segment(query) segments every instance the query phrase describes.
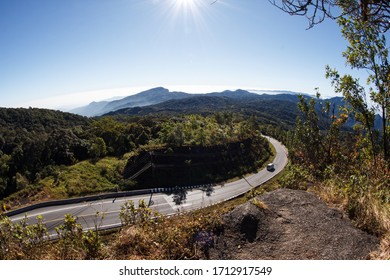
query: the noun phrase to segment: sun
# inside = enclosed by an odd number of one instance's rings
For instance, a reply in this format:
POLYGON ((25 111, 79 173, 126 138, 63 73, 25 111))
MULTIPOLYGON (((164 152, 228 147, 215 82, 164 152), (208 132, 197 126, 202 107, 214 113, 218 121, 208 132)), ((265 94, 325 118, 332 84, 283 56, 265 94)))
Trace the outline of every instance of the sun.
POLYGON ((198 34, 204 36, 204 34, 208 33, 207 28, 206 19, 210 17, 210 1, 214 1, 212 0, 155 0, 158 5, 155 6, 159 8, 159 12, 162 17, 161 20, 162 24, 161 26, 166 30, 183 32, 187 35, 193 35, 198 34))
POLYGON ((167 8, 171 11, 171 16, 175 18, 182 17, 184 17, 186 21, 198 20, 199 17, 204 4, 204 0, 171 0, 167 2, 171 4, 167 8))
POLYGON ((197 0, 176 0, 176 2, 180 5, 194 5, 194 2, 197 0))
MULTIPOLYGON (((196 8, 197 5, 196 1, 198 0, 174 0, 175 5, 177 9, 186 10, 192 10, 196 8)), ((199 3, 199 0, 198 1, 199 3)))

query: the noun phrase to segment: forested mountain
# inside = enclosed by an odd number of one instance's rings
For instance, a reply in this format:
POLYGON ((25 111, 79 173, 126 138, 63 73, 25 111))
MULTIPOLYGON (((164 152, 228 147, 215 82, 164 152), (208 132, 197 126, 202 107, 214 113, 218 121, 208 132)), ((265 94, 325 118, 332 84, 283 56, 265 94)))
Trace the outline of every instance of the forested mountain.
POLYGON ((82 159, 87 157, 86 145, 77 134, 90 125, 91 121, 87 118, 72 114, 49 110, 41 109, 16 109, 0 108, 0 197, 5 194, 9 194, 26 185, 29 180, 33 181, 39 172, 46 166, 53 163, 60 164, 68 164, 77 158, 82 159))
MULTIPOLYGON (((142 107, 125 108, 105 114, 112 116, 122 115, 135 116, 158 115, 202 114, 211 114, 215 112, 220 112, 227 111, 239 113, 249 116, 254 115, 265 124, 271 124, 280 125, 286 128, 290 128, 295 125, 296 117, 300 114, 297 106, 299 99, 297 95, 287 94, 270 95, 266 94, 260 95, 241 90, 235 91, 228 91, 198 95, 190 95, 189 97, 178 100, 171 100, 156 104, 142 107)), ((322 103, 328 102, 336 108, 336 113, 338 113, 338 106, 346 105, 341 97, 335 97, 330 99, 321 100, 322 103)), ((356 122, 350 121, 349 125, 351 126, 356 122)), ((304 96, 307 101, 312 97, 304 96)), ((318 106, 316 110, 320 111, 322 109, 318 106)))
MULTIPOLYGON (((203 114, 205 115, 217 112, 222 112, 226 111, 239 113, 249 116, 254 115, 265 124, 272 124, 288 128, 292 128, 295 124, 296 119, 300 114, 298 107, 299 99, 297 94, 288 93, 278 94, 256 94, 244 90, 228 91, 203 94, 188 94, 186 98, 173 99, 147 106, 139 106, 119 109, 105 114, 107 116, 116 116, 121 115, 136 116, 159 115, 203 114)), ((323 128, 328 125, 329 114, 340 114, 340 108, 346 107, 347 105, 343 97, 334 97, 327 99, 319 99, 316 108, 318 114, 320 118, 320 127, 323 128), (322 110, 322 105, 329 103, 330 110, 326 115, 322 110)), ((350 131, 357 122, 352 114, 343 127, 350 131)), ((382 122, 380 116, 376 114, 374 124, 376 129, 380 131, 382 122)), ((307 95, 302 95, 304 99, 308 101, 314 97, 307 95)))
POLYGON ((65 128, 71 126, 80 125, 84 125, 90 122, 88 118, 73 114, 60 111, 56 111, 47 109, 43 109, 31 108, 27 109, 21 108, 16 109, 10 108, 0 108, 0 125, 3 127, 15 127, 24 128, 30 130, 48 130, 60 127, 65 128))
POLYGON ((262 100, 261 96, 248 97, 240 99, 236 98, 230 98, 223 96, 201 95, 199 96, 192 96, 184 99, 176 100, 172 100, 150 106, 129 108, 120 110, 106 114, 111 116, 120 115, 138 116, 157 115, 169 115, 192 114, 211 114, 215 112, 221 112, 226 111, 240 113, 247 115, 255 115, 265 123, 276 123, 287 126, 292 126, 299 112, 297 108, 296 103, 288 101, 283 101, 283 98, 279 96, 279 98, 262 100))

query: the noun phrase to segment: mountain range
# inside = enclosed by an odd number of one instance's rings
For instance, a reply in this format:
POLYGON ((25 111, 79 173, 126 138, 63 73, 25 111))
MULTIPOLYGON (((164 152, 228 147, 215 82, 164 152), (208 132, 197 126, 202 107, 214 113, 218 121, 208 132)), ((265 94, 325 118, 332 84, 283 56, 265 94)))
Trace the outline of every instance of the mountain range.
MULTIPOLYGON (((113 114, 118 111, 123 112, 130 108, 145 107, 162 103, 169 101, 187 99, 184 103, 188 102, 192 103, 196 102, 198 103, 215 101, 217 104, 221 105, 233 101, 276 100, 297 102, 297 93, 287 91, 275 92, 272 91, 272 94, 261 93, 261 90, 256 93, 240 89, 233 91, 228 90, 220 92, 214 92, 202 94, 192 94, 174 91, 172 92, 165 88, 161 87, 157 87, 113 101, 107 101, 93 102, 85 106, 73 109, 69 112, 89 117, 100 116, 106 114, 113 114)), ((267 93, 271 91, 263 91, 267 93)))
POLYGON ((112 101, 108 101, 92 102, 86 106, 75 108, 69 112, 89 117, 95 116, 99 116, 110 112, 119 110, 125 108, 129 108, 141 106, 146 106, 160 103, 169 100, 181 99, 186 98, 190 96, 190 94, 182 92, 171 92, 167 89, 162 87, 152 88, 152 89, 128 96, 124 98, 112 101))
MULTIPOLYGON (((213 92, 202 94, 191 94, 183 92, 174 91, 172 92, 165 88, 161 87, 157 87, 145 91, 116 100, 108 101, 93 102, 86 106, 77 108, 69 111, 73 113, 89 117, 93 117, 107 115, 118 115, 143 116, 153 114, 158 115, 198 114, 207 114, 220 111, 230 111, 242 113, 246 115, 255 115, 265 123, 272 124, 283 124, 292 127, 295 123, 296 117, 300 115, 297 105, 299 101, 298 95, 301 94, 308 99, 313 97, 311 95, 287 91, 266 91, 256 90, 250 91, 239 89, 234 91, 228 90, 220 92, 213 92)), ((331 97, 333 98, 321 100, 329 103, 336 108, 336 114, 338 111, 336 107, 346 105, 342 97, 331 97)), ((375 122, 375 126, 380 129, 381 117, 377 116, 375 122)), ((356 122, 351 118, 346 125, 351 128, 356 122)), ((318 106, 318 115, 322 114, 320 106, 318 106)))

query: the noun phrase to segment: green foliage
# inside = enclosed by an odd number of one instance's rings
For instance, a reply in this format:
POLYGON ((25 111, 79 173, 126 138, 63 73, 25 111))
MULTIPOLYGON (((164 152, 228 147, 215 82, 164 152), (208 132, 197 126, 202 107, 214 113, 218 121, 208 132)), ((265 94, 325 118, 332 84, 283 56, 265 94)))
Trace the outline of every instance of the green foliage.
MULTIPOLYGON (((258 133, 259 125, 257 116, 253 115, 248 119, 239 114, 220 112, 210 116, 191 115, 179 117, 151 117, 135 118, 122 116, 97 118, 92 120, 58 112, 30 109, 32 110, 10 110, 14 117, 4 116, 4 122, 11 122, 5 127, 0 129, 2 151, 0 151, 0 198, 6 197, 11 206, 22 199, 27 202, 31 202, 42 197, 63 198, 109 191, 127 190, 135 188, 135 182, 124 178, 122 172, 126 161, 125 154, 137 155, 142 150, 149 150, 165 148, 169 149, 186 146, 213 147, 227 145, 234 142, 240 143, 240 154, 220 156, 223 166, 229 165, 229 161, 240 162, 236 173, 222 170, 223 174, 210 175, 205 182, 226 179, 242 173, 250 172, 263 163, 269 156, 269 149, 258 133), (252 139, 252 144, 244 143, 248 139, 252 139), (24 197, 30 191, 32 192, 30 197, 24 197), (29 129, 25 121, 32 125, 29 129), (52 120, 54 124, 46 126, 52 120), (32 120, 27 120, 26 113, 32 120), (108 156, 116 155, 117 159, 108 156), (69 118, 61 122, 62 118, 69 118), (50 117, 44 117, 46 113, 50 117), (21 132, 15 135, 15 131, 21 132), (22 123, 17 122, 22 119, 22 123)), ((185 164, 193 170, 202 167, 189 157, 185 164)), ((204 174, 204 169, 198 171, 204 174)), ((199 172, 195 170, 194 177, 199 172)))
POLYGON ((336 163, 343 159, 342 152, 342 145, 340 137, 343 125, 348 121, 348 115, 346 109, 340 106, 336 109, 336 105, 329 102, 323 103, 317 91, 317 98, 306 99, 302 96, 299 96, 300 101, 298 105, 303 116, 297 118, 296 126, 293 132, 285 133, 290 156, 293 164, 300 164, 306 167, 314 176, 321 177, 323 172, 328 165, 336 163))
POLYGON ((366 138, 370 142, 368 154, 370 158, 375 158, 376 154, 377 147, 377 143, 375 135, 374 122, 375 112, 374 108, 370 108, 366 99, 366 93, 364 88, 360 85, 358 80, 349 75, 345 75, 341 77, 335 69, 331 69, 327 65, 327 77, 332 79, 332 85, 334 85, 337 92, 341 92, 344 96, 350 107, 349 109, 350 113, 354 115, 355 120, 358 122, 355 126, 355 130, 358 131, 360 130, 366 132, 363 134, 362 132, 362 137, 366 138))
MULTIPOLYGON (((389 4, 387 0, 373 1, 284 1, 280 8, 291 15, 306 15, 312 26, 323 21, 327 17, 336 19, 341 29, 341 33, 348 43, 347 49, 343 54, 347 65, 356 70, 363 70, 369 75, 365 86, 359 80, 350 75, 340 75, 337 70, 326 67, 326 77, 331 79, 336 92, 342 93, 347 105, 338 116, 332 113, 330 129, 321 132, 323 146, 317 148, 323 151, 318 155, 307 152, 315 146, 309 141, 317 139, 319 133, 303 120, 298 121, 294 134, 288 144, 292 161, 299 165, 289 170, 280 183, 285 186, 300 186, 295 182, 305 181, 308 175, 315 175, 318 186, 314 188, 325 200, 344 206, 350 216, 359 227, 374 234, 383 236, 381 258, 389 258, 390 207, 389 202, 390 193, 389 152, 390 148, 388 115, 390 103, 390 74, 389 51, 386 36, 389 29, 389 4), (347 116, 352 116, 356 122, 353 133, 340 133, 340 124, 345 123, 347 116), (376 112, 381 112, 381 129, 377 128, 376 112), (334 16, 335 9, 342 14, 334 16), (315 161, 311 160, 314 155, 315 161)), ((300 106, 301 112, 310 112, 310 106, 300 106)), ((327 105, 324 110, 330 112, 327 105)), ((310 116, 306 113, 306 120, 310 116)))
POLYGON ((17 190, 21 190, 26 188, 28 185, 28 181, 24 176, 17 172, 14 178, 16 185, 17 190))
POLYGON ((365 22, 349 16, 339 18, 338 22, 342 30, 343 37, 348 40, 349 45, 343 55, 346 59, 348 65, 353 69, 362 69, 367 71, 369 75, 366 84, 370 87, 368 92, 360 85, 358 80, 349 75, 340 76, 337 71, 327 67, 327 77, 331 78, 336 91, 342 93, 354 112, 356 120, 362 124, 366 132, 371 144, 371 158, 376 159, 376 151, 377 147, 374 129, 374 117, 375 111, 380 111, 382 119, 381 138, 381 150, 385 159, 389 160, 389 141, 388 132, 389 128, 388 119, 388 113, 390 105, 389 92, 390 94, 390 86, 388 81, 390 76, 390 65, 388 57, 388 51, 385 34, 381 33, 379 26, 365 22), (370 108, 366 99, 368 95, 375 106, 370 108))
POLYGON ((12 222, 8 217, 2 216, 0 218, 0 259, 4 260, 9 259, 33 259, 38 258, 42 253, 44 241, 47 236, 47 232, 46 228, 43 224, 41 216, 38 216, 37 221, 33 224, 28 224, 28 218, 26 217, 16 223, 12 222))
POLYGON ((263 138, 259 132, 259 124, 254 116, 248 119, 243 118, 240 114, 226 113, 216 113, 210 116, 189 115, 164 119, 159 123, 155 139, 149 141, 147 145, 143 146, 141 151, 130 158, 124 170, 124 177, 136 180, 138 188, 144 188, 162 186, 171 186, 220 182, 244 174, 254 172, 269 158, 271 151, 267 140, 263 138))
POLYGON ((57 235, 58 239, 50 241, 48 238, 47 228, 43 223, 41 216, 38 216, 36 222, 30 223, 27 216, 18 222, 13 222, 7 217, 0 217, 0 259, 4 260, 25 259, 98 259, 104 257, 104 243, 98 231, 101 222, 104 216, 96 212, 96 220, 100 219, 100 223, 96 223, 95 230, 89 230, 85 232, 75 217, 69 214, 65 216, 63 224, 56 228, 57 235))
MULTIPOLYGON (((107 155, 120 156, 138 146, 146 144, 152 137, 151 132, 152 128, 157 125, 152 120, 140 122, 137 120, 131 120, 119 121, 112 117, 103 117, 92 121, 92 133, 102 139, 103 139, 106 147, 107 155)), ((103 156, 104 154, 99 155, 103 156)), ((101 147, 102 143, 100 143, 101 147)))
MULTIPOLYGON (((98 230, 100 226, 96 220, 95 230, 89 230, 85 232, 82 227, 78 222, 77 224, 77 218, 69 214, 65 215, 64 223, 57 227, 56 230, 59 239, 56 245, 58 257, 61 259, 96 259, 101 257, 101 252, 103 244, 98 230)), ((96 213, 96 219, 104 219, 104 216, 101 216, 100 213, 96 213)))
MULTIPOLYGON (((113 163, 99 169, 84 162, 88 161, 97 165, 108 156, 116 156, 120 163, 125 154, 138 155, 140 151, 193 146, 212 147, 234 143, 242 143, 242 157, 234 156, 234 162, 241 161, 236 171, 229 170, 220 174, 210 175, 207 181, 217 181, 233 177, 246 172, 251 172, 269 156, 269 150, 260 139, 259 130, 282 140, 287 140, 285 128, 291 125, 297 113, 297 109, 289 107, 290 112, 280 111, 282 102, 286 102, 290 105, 297 101, 297 97, 285 95, 280 98, 280 102, 265 97, 264 102, 242 99, 233 102, 244 102, 241 107, 209 111, 207 116, 200 115, 131 117, 125 116, 104 117, 91 119, 50 110, 28 109, 0 109, 0 123, 4 124, 0 128, 0 199, 12 196, 15 201, 25 195, 28 190, 33 190, 34 198, 26 198, 26 202, 44 197, 58 198, 105 191, 133 189, 135 181, 123 179, 121 168, 110 168, 121 164, 113 163), (243 142, 248 139, 253 139, 253 146, 243 142), (262 113, 267 109, 273 112, 262 113)), ((230 159, 223 156, 223 165, 229 166, 230 159)), ((192 159, 186 159, 191 167, 197 166, 192 159)), ((203 169, 193 174, 205 173, 203 169)), ((208 166, 205 170, 211 170, 208 166)))
POLYGON ((88 159, 95 163, 107 155, 114 155, 120 157, 127 153, 148 142, 152 135, 156 136, 158 125, 152 120, 127 119, 122 121, 111 118, 104 118, 92 120, 79 116, 55 111, 39 109, 8 109, 0 108, 0 166, 0 199, 10 195, 53 175, 49 170, 54 170, 61 165, 70 166, 88 159))
POLYGON ((107 157, 95 163, 88 161, 81 162, 69 167, 60 167, 56 168, 58 174, 49 176, 37 182, 37 184, 45 187, 46 192, 50 193, 55 197, 71 197, 104 192, 117 191, 123 179, 121 174, 125 163, 125 161, 114 158, 107 157))
POLYGON ((136 224, 141 227, 146 227, 151 225, 157 223, 161 217, 161 215, 147 206, 144 200, 140 200, 138 203, 138 207, 136 207, 133 201, 127 201, 121 206, 121 210, 119 216, 123 225, 127 226, 136 224))
POLYGON ((256 130, 251 130, 253 123, 250 123, 246 120, 242 119, 239 115, 223 113, 216 113, 215 115, 207 117, 203 117, 199 115, 188 115, 178 119, 171 119, 163 123, 159 135, 159 142, 168 146, 177 147, 188 145, 208 146, 228 143, 243 140, 255 134, 256 130))
MULTIPOLYGON (((21 114, 27 111, 20 110, 20 111, 15 110, 15 119, 21 122, 6 118, 10 122, 0 128, 0 133, 6 140, 7 144, 2 146, 2 154, 8 158, 6 164, 2 170, 1 178, 6 182, 4 194, 8 195, 22 188, 36 180, 40 171, 50 164, 70 164, 84 157, 82 153, 83 146, 83 142, 73 133, 69 127, 75 126, 79 123, 72 119, 74 123, 64 121, 63 123, 59 122, 63 114, 56 112, 58 119, 54 120, 50 119, 40 119, 39 112, 44 116, 45 110, 39 111, 32 110, 32 119, 29 121, 31 125, 27 130, 23 121, 18 119, 17 113, 21 114), (43 123, 48 123, 44 127, 43 123), (39 124, 39 120, 43 122, 39 124), (55 124, 59 125, 56 128, 55 124)), ((88 123, 84 120, 84 124, 88 123)))
POLYGON ((56 230, 59 240, 58 248, 59 252, 60 259, 74 259, 79 258, 79 253, 83 245, 83 233, 82 226, 77 223, 77 219, 68 213, 67 215, 65 215, 64 223, 57 227, 56 230))
POLYGON ((91 259, 97 259, 101 256, 101 252, 103 244, 98 231, 88 230, 87 232, 83 234, 83 245, 85 252, 85 258, 90 260, 91 259))
POLYGON ((300 97, 300 101, 298 106, 303 115, 303 120, 298 118, 296 127, 295 132, 295 137, 296 141, 295 146, 298 146, 302 149, 300 150, 303 154, 303 157, 307 160, 309 164, 320 163, 319 161, 323 154, 324 149, 320 132, 317 113, 315 109, 316 100, 311 98, 308 105, 302 95, 300 97))
POLYGON ((310 179, 310 174, 307 169, 301 166, 297 165, 289 165, 286 172, 284 173, 283 177, 279 179, 279 184, 280 182, 281 187, 285 188, 296 189, 306 190, 307 188, 308 182, 310 179))

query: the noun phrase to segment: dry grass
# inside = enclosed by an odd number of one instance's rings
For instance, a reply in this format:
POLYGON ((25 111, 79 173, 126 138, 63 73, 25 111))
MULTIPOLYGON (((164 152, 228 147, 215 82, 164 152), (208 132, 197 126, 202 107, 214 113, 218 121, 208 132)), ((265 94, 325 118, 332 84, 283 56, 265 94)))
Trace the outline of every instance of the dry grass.
POLYGON ((255 198, 250 201, 253 205, 254 205, 260 209, 268 209, 268 206, 262 201, 256 198, 255 198))
POLYGON ((371 180, 371 185, 359 193, 352 192, 345 189, 344 182, 339 178, 334 178, 326 181, 315 184, 309 191, 316 194, 331 207, 339 209, 348 216, 357 227, 380 238, 380 248, 368 256, 372 259, 390 259, 390 204, 383 200, 379 194, 381 189, 377 188, 378 184, 374 177, 371 180))
POLYGON ((190 213, 162 219, 157 223, 142 227, 135 225, 122 228, 118 233, 111 236, 112 240, 106 249, 110 259, 146 259, 150 260, 157 259, 173 259, 177 260, 184 259, 199 259, 205 257, 203 248, 207 244, 201 244, 197 238, 198 234, 202 232, 208 232, 210 237, 216 234, 221 226, 219 213, 213 211, 207 215, 197 215, 190 213))
POLYGON ((373 252, 369 255, 370 259, 379 260, 390 260, 390 233, 387 234, 381 238, 380 247, 379 249, 373 252))
POLYGON ((140 228, 134 226, 130 226, 123 229, 120 233, 116 235, 118 237, 114 241, 111 246, 108 247, 108 254, 110 259, 156 259, 161 253, 156 249, 155 243, 151 242, 150 238, 149 233, 140 228))

